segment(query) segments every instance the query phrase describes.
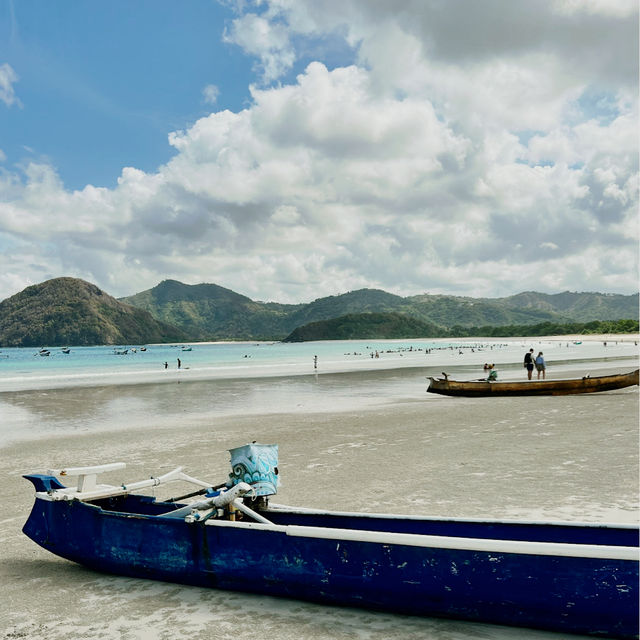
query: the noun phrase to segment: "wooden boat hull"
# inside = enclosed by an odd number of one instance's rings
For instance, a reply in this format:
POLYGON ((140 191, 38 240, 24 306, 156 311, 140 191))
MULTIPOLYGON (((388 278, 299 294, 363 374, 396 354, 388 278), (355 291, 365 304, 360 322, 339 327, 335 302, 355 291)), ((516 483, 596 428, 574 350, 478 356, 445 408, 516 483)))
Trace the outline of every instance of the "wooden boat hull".
POLYGON ((169 513, 185 505, 158 502, 148 497, 125 495, 89 501, 51 499, 52 477, 29 476, 39 492, 23 532, 33 540, 55 554, 100 571, 141 578, 150 578, 207 587, 229 589, 426 616, 438 616, 607 637, 632 638, 638 635, 638 527, 467 520, 339 513, 274 507, 262 512, 271 524, 217 519, 190 523, 169 513))
POLYGON ((535 380, 519 382, 457 381, 444 378, 437 379, 432 377, 427 392, 453 396, 479 397, 494 396, 553 395, 565 395, 601 392, 619 389, 639 384, 639 369, 625 374, 562 380, 535 380))

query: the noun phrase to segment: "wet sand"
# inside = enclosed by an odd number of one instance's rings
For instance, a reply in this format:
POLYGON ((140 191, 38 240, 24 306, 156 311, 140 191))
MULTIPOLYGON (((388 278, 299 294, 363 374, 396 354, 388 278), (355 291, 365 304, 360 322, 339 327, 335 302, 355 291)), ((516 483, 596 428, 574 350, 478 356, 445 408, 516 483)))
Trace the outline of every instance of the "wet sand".
POLYGON ((187 638, 417 640, 508 639, 512 638, 556 640, 573 636, 446 620, 413 618, 97 574, 45 552, 20 532, 33 501, 32 489, 20 474, 60 466, 125 461, 128 469, 103 478, 114 483, 146 478, 182 464, 188 473, 217 483, 228 474, 228 448, 252 441, 279 443, 282 484, 276 502, 344 510, 480 517, 633 522, 638 520, 638 388, 582 396, 484 399, 447 398, 424 393, 424 371, 335 375, 300 381, 266 380, 238 386, 182 386, 178 393, 163 384, 125 388, 75 389, 5 395, 4 400, 21 424, 32 427, 30 440, 17 439, 0 449, 4 474, 4 504, 0 521, 1 566, 0 637, 57 640, 73 638, 173 639, 187 638), (76 426, 70 431, 61 428, 67 421, 76 426), (284 399, 270 405, 269 396, 284 399))

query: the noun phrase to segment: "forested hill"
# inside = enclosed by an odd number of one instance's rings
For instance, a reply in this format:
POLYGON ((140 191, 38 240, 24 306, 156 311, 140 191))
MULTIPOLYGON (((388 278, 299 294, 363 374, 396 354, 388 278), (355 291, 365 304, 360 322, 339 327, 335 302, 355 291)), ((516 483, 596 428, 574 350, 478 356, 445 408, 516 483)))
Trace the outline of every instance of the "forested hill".
POLYGON ((0 302, 0 346, 46 346, 117 344, 141 344, 153 342, 166 342, 187 339, 183 330, 169 326, 155 319, 148 312, 123 303, 108 295, 94 285, 79 279, 69 278, 58 278, 25 288, 22 292, 0 302))
MULTIPOLYGON (((399 314, 407 319, 381 320, 377 329, 393 332, 418 330, 418 324, 408 326, 409 319, 420 322, 425 337, 434 337, 437 328, 439 335, 463 334, 474 328, 540 325, 551 326, 572 322, 611 321, 625 319, 638 321, 638 295, 566 292, 554 295, 526 292, 509 297, 492 299, 428 294, 404 297, 376 289, 363 289, 299 304, 260 302, 215 284, 188 285, 174 280, 167 280, 150 289, 118 301, 88 282, 72 278, 58 278, 30 287, 0 303, 0 346, 79 345, 211 340, 281 340, 300 326, 357 314, 399 314)), ((373 318, 369 317, 367 323, 373 331, 373 318)))
POLYGON ((144 309, 163 322, 181 327, 191 336, 189 340, 244 339, 277 339, 285 336, 296 326, 295 321, 289 321, 290 316, 305 305, 291 305, 255 302, 249 298, 214 284, 187 285, 174 280, 165 280, 155 287, 132 296, 121 298, 123 302, 144 309))
POLYGON ((350 314, 329 320, 313 322, 297 328, 282 341, 287 342, 298 342, 322 340, 353 339, 396 339, 429 338, 496 337, 510 337, 543 336, 577 334, 604 334, 637 333, 639 328, 638 320, 621 320, 593 321, 586 323, 555 323, 547 322, 531 325, 486 326, 465 328, 457 326, 448 329, 420 321, 401 314, 389 313, 363 313, 361 314, 350 314))
POLYGON ((628 295, 568 292, 552 295, 528 292, 505 298, 488 299, 428 294, 404 297, 376 289, 362 289, 339 295, 320 298, 305 304, 288 304, 258 302, 214 284, 188 285, 168 279, 151 289, 121 300, 146 310, 163 321, 183 328, 192 335, 192 340, 231 339, 282 339, 298 327, 311 323, 357 313, 399 313, 442 328, 521 325, 546 323, 586 322, 598 320, 638 319, 638 294, 628 295))
POLYGON ((299 342, 315 340, 381 339, 394 339, 440 337, 442 333, 442 329, 436 326, 402 314, 392 313, 370 313, 349 314, 328 320, 313 322, 297 328, 283 341, 288 342, 299 342))

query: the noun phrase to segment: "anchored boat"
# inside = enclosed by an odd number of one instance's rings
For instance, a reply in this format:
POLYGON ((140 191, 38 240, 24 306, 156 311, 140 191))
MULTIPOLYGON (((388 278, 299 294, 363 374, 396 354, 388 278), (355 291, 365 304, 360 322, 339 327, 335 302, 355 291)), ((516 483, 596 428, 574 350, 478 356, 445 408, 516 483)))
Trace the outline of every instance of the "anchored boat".
POLYGON ((25 475, 36 487, 35 503, 23 530, 26 535, 49 551, 93 569, 129 576, 258 593, 427 616, 438 616, 607 637, 634 638, 638 633, 638 525, 466 519, 336 512, 268 504, 278 485, 277 446, 251 444, 231 450, 232 471, 224 485, 214 486, 185 474, 181 468, 156 478, 118 486, 97 483, 98 474, 124 468, 122 463, 92 467, 51 470, 46 474, 25 475), (177 481, 185 481, 199 488, 186 496, 160 500, 133 492, 177 481), (66 487, 59 478, 77 477, 77 487, 66 487))
POLYGON ((507 382, 500 382, 487 380, 459 381, 449 379, 448 375, 443 372, 443 378, 429 378, 430 382, 427 392, 453 396, 482 397, 489 396, 562 395, 590 393, 607 391, 619 389, 639 384, 639 369, 629 373, 594 377, 586 376, 582 378, 574 379, 539 380, 507 382))

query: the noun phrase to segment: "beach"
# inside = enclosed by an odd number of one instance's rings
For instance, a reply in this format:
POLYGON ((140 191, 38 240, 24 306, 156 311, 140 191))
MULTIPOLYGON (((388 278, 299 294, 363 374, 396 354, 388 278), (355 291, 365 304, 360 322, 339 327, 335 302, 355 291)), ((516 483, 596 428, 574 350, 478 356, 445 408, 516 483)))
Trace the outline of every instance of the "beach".
MULTIPOLYGON (((436 375, 446 357, 425 364, 424 360, 405 366, 377 369, 373 366, 298 375, 181 377, 167 381, 143 380, 136 384, 81 385, 7 390, 0 393, 4 421, 1 452, 6 495, 0 523, 2 598, 0 605, 0 637, 56 640, 72 638, 174 639, 189 638, 415 640, 509 639, 556 640, 573 636, 449 620, 415 618, 97 574, 44 551, 20 532, 33 502, 33 489, 20 475, 60 467, 124 461, 128 468, 103 477, 114 484, 146 478, 182 465, 189 474, 219 484, 229 472, 229 448, 253 441, 279 444, 282 485, 274 502, 340 510, 431 515, 611 522, 638 522, 638 387, 581 396, 521 398, 448 398, 425 393, 428 375, 436 375)), ((569 377, 587 369, 591 376, 637 369, 637 350, 620 354, 584 351, 583 357, 555 359, 548 376, 569 377)), ((484 357, 468 352, 451 369, 469 377, 484 357)), ((504 377, 524 379, 520 360, 501 364, 504 377)))

